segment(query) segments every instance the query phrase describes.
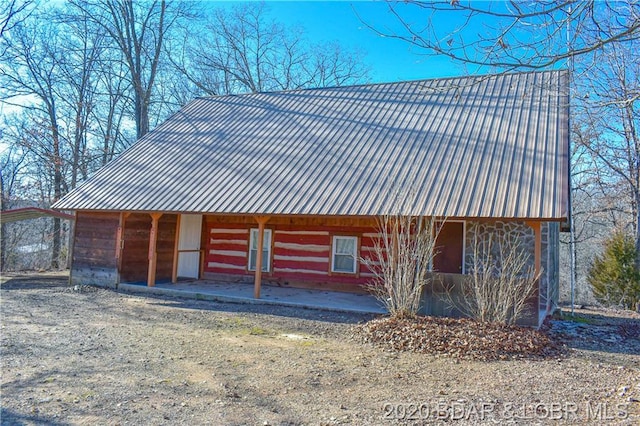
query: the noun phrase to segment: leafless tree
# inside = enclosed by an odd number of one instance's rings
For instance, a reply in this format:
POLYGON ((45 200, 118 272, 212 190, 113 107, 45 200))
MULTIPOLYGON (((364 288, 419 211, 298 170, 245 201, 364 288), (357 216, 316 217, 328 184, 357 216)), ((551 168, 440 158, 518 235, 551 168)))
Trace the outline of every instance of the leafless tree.
POLYGON ((76 184, 88 176, 90 164, 90 158, 88 140, 90 136, 90 121, 98 100, 99 61, 102 54, 106 48, 105 37, 97 30, 90 17, 82 14, 67 14, 63 8, 52 13, 52 19, 57 28, 65 33, 65 42, 59 47, 64 52, 60 55, 59 68, 59 85, 55 88, 60 100, 59 108, 62 125, 61 134, 69 147, 69 156, 67 160, 70 169, 65 191, 75 188, 76 184))
POLYGON ((300 29, 290 28, 267 18, 267 6, 263 3, 248 3, 235 6, 230 10, 214 10, 207 24, 201 29, 202 33, 194 38, 192 29, 188 33, 189 40, 179 48, 172 46, 172 51, 181 53, 173 59, 175 66, 189 83, 194 94, 215 95, 245 92, 258 92, 293 89, 306 87, 337 86, 360 81, 366 77, 368 71, 362 64, 361 55, 356 52, 345 51, 336 43, 314 47, 306 42, 300 29))
MULTIPOLYGON (((590 55, 584 57, 576 64, 575 93, 573 105, 574 119, 574 141, 578 150, 583 150, 590 160, 589 167, 583 168, 582 173, 588 175, 591 183, 589 190, 600 200, 599 208, 609 214, 609 221, 615 228, 627 228, 634 237, 637 250, 640 254, 640 56, 636 43, 617 43, 606 46, 590 55)), ((636 265, 640 270, 640 255, 636 259, 636 265)))
MULTIPOLYGON (((8 210, 12 208, 11 202, 15 195, 23 169, 26 155, 18 150, 16 146, 11 144, 7 148, 0 156, 0 211, 8 210)), ((7 227, 4 222, 0 227, 0 271, 4 271, 7 255, 8 243, 7 227)), ((6 143, 4 133, 0 133, 0 143, 6 143)))
POLYGON ((125 66, 121 61, 111 58, 112 52, 103 52, 98 63, 96 90, 97 103, 90 111, 91 115, 90 120, 93 126, 92 131, 97 145, 93 149, 92 159, 96 159, 94 166, 104 166, 135 141, 135 133, 128 131, 128 113, 131 109, 132 99, 128 94, 130 90, 130 83, 125 76, 126 72, 125 66))
POLYGON ((364 257, 360 260, 373 273, 374 277, 368 287, 371 292, 387 309, 392 316, 403 318, 415 317, 419 310, 422 299, 424 287, 429 285, 432 281, 430 268, 436 253, 436 246, 437 230, 433 231, 436 224, 433 218, 415 217, 399 214, 392 214, 378 217, 378 230, 379 236, 375 242, 373 257, 364 257))
POLYGON ((34 6, 35 1, 25 0, 0 0, 0 38, 4 37, 5 33, 15 26, 17 24, 27 19, 34 6))
POLYGON ((459 292, 459 297, 454 298, 449 292, 450 302, 464 314, 481 322, 493 322, 511 325, 521 318, 531 297, 535 293, 537 281, 541 276, 535 274, 531 261, 531 257, 522 246, 520 236, 507 232, 493 234, 484 238, 475 234, 470 248, 472 259, 469 265, 469 273, 462 282, 462 288, 459 292))
POLYGON ((640 5, 634 1, 587 1, 559 0, 484 2, 449 0, 422 1, 410 0, 400 2, 387 0, 387 5, 396 25, 385 28, 366 24, 381 35, 402 40, 416 48, 417 53, 444 56, 463 64, 478 67, 489 67, 502 71, 506 70, 546 68, 565 61, 600 49, 605 45, 635 40, 640 36, 640 5))
POLYGON ((106 33, 122 56, 127 69, 133 91, 134 117, 138 139, 150 131, 150 110, 152 103, 158 71, 164 52, 163 46, 172 28, 180 18, 186 16, 185 8, 188 3, 168 2, 164 0, 139 2, 127 0, 85 1, 75 0, 71 4, 87 16, 91 16, 96 24, 106 33))
MULTIPOLYGON (((63 194, 62 154, 58 104, 59 99, 55 91, 59 84, 59 77, 58 73, 60 61, 59 37, 53 27, 43 21, 32 20, 29 24, 23 23, 12 28, 12 37, 6 43, 8 60, 0 69, 0 77, 6 86, 3 95, 5 102, 20 96, 34 97, 37 102, 30 103, 28 108, 41 113, 46 123, 44 128, 48 129, 41 142, 47 145, 47 160, 52 168, 54 194, 52 198, 53 203, 59 199, 63 194)), ((60 220, 56 218, 54 222, 54 234, 51 266, 57 269, 61 240, 60 220)))

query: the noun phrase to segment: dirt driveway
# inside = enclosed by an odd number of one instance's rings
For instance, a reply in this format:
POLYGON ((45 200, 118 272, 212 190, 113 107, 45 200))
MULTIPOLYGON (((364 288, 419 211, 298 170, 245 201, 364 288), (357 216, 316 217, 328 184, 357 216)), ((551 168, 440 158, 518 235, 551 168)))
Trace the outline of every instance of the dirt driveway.
MULTIPOLYGON (((620 333, 589 333, 589 319, 557 326, 572 347, 564 359, 489 362, 463 361, 411 353, 394 353, 356 342, 351 337, 351 328, 368 317, 298 309, 147 297, 93 288, 74 291, 62 275, 4 277, 1 284, 2 424, 201 425, 331 425, 438 424, 550 423, 595 424, 640 424, 640 357, 637 344, 638 317, 625 318, 620 333)), ((597 314, 601 323, 607 315, 597 314)))

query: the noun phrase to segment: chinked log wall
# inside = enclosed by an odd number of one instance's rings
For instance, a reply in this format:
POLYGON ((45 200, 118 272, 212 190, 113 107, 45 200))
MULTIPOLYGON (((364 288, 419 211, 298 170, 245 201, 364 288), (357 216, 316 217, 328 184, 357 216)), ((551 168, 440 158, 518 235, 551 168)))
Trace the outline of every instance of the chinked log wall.
MULTIPOLYGON (((341 274, 331 272, 331 253, 332 235, 358 236, 358 255, 362 257, 373 257, 372 251, 376 235, 376 220, 352 218, 299 218, 273 217, 266 224, 265 228, 272 231, 270 271, 262 276, 263 282, 286 286, 323 288, 327 289, 349 291, 362 291, 362 287, 373 275, 364 265, 359 263, 356 274, 341 274)), ((208 236, 205 263, 205 277, 213 279, 218 278, 236 277, 248 281, 252 279, 254 272, 248 270, 248 253, 251 228, 257 228, 257 223, 250 217, 227 217, 207 216, 206 221, 206 232, 208 236)))

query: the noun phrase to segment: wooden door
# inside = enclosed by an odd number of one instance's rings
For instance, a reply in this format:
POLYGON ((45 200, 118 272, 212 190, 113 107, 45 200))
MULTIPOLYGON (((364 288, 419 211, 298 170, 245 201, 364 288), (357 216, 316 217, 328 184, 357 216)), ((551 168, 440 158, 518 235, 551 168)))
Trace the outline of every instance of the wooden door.
POLYGON ((199 279, 200 265, 200 250, 202 227, 202 215, 188 214, 181 215, 180 223, 178 249, 178 264, 177 273, 178 277, 191 278, 199 279))
POLYGON ((445 222, 439 232, 436 242, 436 249, 437 253, 433 262, 433 270, 436 272, 461 274, 465 271, 463 270, 464 252, 464 222, 445 222))

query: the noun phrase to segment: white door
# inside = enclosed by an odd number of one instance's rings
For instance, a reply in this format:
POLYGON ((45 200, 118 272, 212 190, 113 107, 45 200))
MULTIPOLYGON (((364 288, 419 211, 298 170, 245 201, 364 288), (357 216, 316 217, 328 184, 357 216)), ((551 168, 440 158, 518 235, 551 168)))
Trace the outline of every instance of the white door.
POLYGON ((178 250, 178 269, 177 273, 178 277, 199 278, 200 260, 200 250, 202 219, 202 215, 182 214, 180 222, 178 250))

